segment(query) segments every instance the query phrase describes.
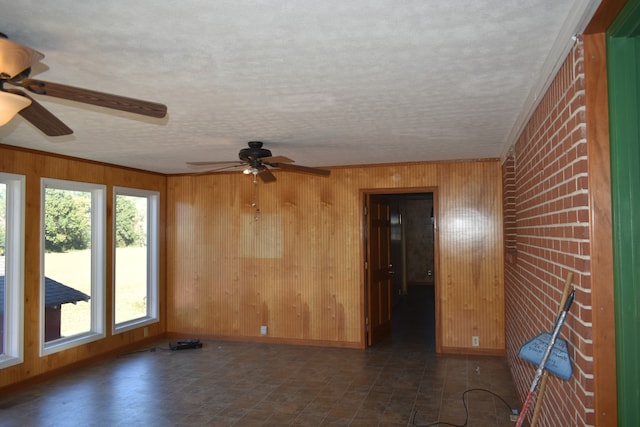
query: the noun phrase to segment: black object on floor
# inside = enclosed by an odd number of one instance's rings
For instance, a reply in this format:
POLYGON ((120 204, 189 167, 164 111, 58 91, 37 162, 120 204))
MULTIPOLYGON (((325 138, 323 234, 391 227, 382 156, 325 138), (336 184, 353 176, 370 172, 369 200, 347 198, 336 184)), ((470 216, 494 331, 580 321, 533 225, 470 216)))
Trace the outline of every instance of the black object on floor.
POLYGON ((171 350, 180 350, 189 349, 202 348, 202 344, 199 339, 190 339, 186 340, 182 340, 178 341, 174 344, 169 342, 169 346, 171 350))

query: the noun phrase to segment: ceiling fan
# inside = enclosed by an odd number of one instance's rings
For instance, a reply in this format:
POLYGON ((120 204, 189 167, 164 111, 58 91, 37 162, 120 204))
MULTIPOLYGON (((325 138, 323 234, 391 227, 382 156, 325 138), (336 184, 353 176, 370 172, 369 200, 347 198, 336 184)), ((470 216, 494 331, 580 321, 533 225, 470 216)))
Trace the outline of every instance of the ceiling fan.
POLYGON ((263 147, 263 142, 259 141, 250 141, 247 148, 241 149, 238 155, 240 160, 236 161, 206 162, 187 162, 188 167, 206 172, 210 172, 241 168, 245 174, 253 174, 255 181, 257 176, 265 183, 276 181, 276 178, 269 168, 282 169, 280 170, 324 176, 330 176, 330 170, 297 165, 293 164, 294 160, 288 158, 283 156, 272 156, 271 151, 263 147))
POLYGON ((49 136, 59 136, 73 134, 72 130, 48 110, 19 87, 35 94, 49 96, 157 118, 165 117, 168 108, 162 104, 115 95, 46 81, 29 78, 32 66, 45 57, 42 53, 30 48, 8 40, 5 34, 0 33, 0 127, 10 120, 18 113, 45 134, 49 136))

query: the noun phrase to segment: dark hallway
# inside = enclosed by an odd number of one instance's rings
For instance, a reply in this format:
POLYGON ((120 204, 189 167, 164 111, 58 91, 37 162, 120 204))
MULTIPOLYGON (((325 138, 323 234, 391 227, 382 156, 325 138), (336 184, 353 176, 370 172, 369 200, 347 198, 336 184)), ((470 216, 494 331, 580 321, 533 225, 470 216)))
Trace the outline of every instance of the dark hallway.
POLYGON ((417 193, 387 194, 391 208, 391 256, 393 268, 393 287, 392 340, 415 346, 423 351, 435 352, 436 348, 435 301, 435 259, 436 255, 435 208, 434 192, 421 192, 417 193))
POLYGON ((434 285, 413 284, 409 284, 407 288, 407 295, 398 295, 398 300, 394 307, 393 314, 393 321, 392 340, 402 342, 422 349, 426 351, 435 352, 436 348, 435 323, 435 304, 434 285))

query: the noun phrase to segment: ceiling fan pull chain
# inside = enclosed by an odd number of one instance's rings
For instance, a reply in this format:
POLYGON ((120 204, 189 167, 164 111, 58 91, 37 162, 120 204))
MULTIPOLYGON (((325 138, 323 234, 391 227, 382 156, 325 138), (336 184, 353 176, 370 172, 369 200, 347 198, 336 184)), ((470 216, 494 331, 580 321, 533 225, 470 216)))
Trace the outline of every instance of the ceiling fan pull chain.
POLYGON ((260 209, 258 206, 258 189, 257 174, 253 174, 253 200, 251 205, 255 208, 254 217, 254 221, 256 221, 259 219, 260 209))

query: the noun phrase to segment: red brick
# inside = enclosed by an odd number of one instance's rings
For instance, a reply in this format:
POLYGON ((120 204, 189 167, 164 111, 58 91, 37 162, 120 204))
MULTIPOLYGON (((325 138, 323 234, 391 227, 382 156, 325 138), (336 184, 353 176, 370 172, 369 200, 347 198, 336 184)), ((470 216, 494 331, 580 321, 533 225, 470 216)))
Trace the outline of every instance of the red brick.
POLYGON ((573 271, 575 284, 579 289, 577 301, 568 317, 565 333, 571 345, 580 351, 573 351, 575 376, 568 382, 556 380, 549 391, 555 404, 546 406, 541 425, 582 425, 593 421, 593 417, 585 413, 593 410, 593 372, 591 336, 591 318, 589 216, 587 146, 586 141, 584 63, 582 46, 579 42, 573 49, 531 117, 514 147, 514 156, 506 160, 503 166, 504 190, 505 248, 509 245, 517 247, 518 252, 514 262, 505 265, 505 305, 507 313, 507 352, 516 386, 521 394, 526 393, 532 374, 532 367, 518 360, 517 353, 520 344, 544 329, 550 329, 557 314, 558 303, 567 273, 573 271))

